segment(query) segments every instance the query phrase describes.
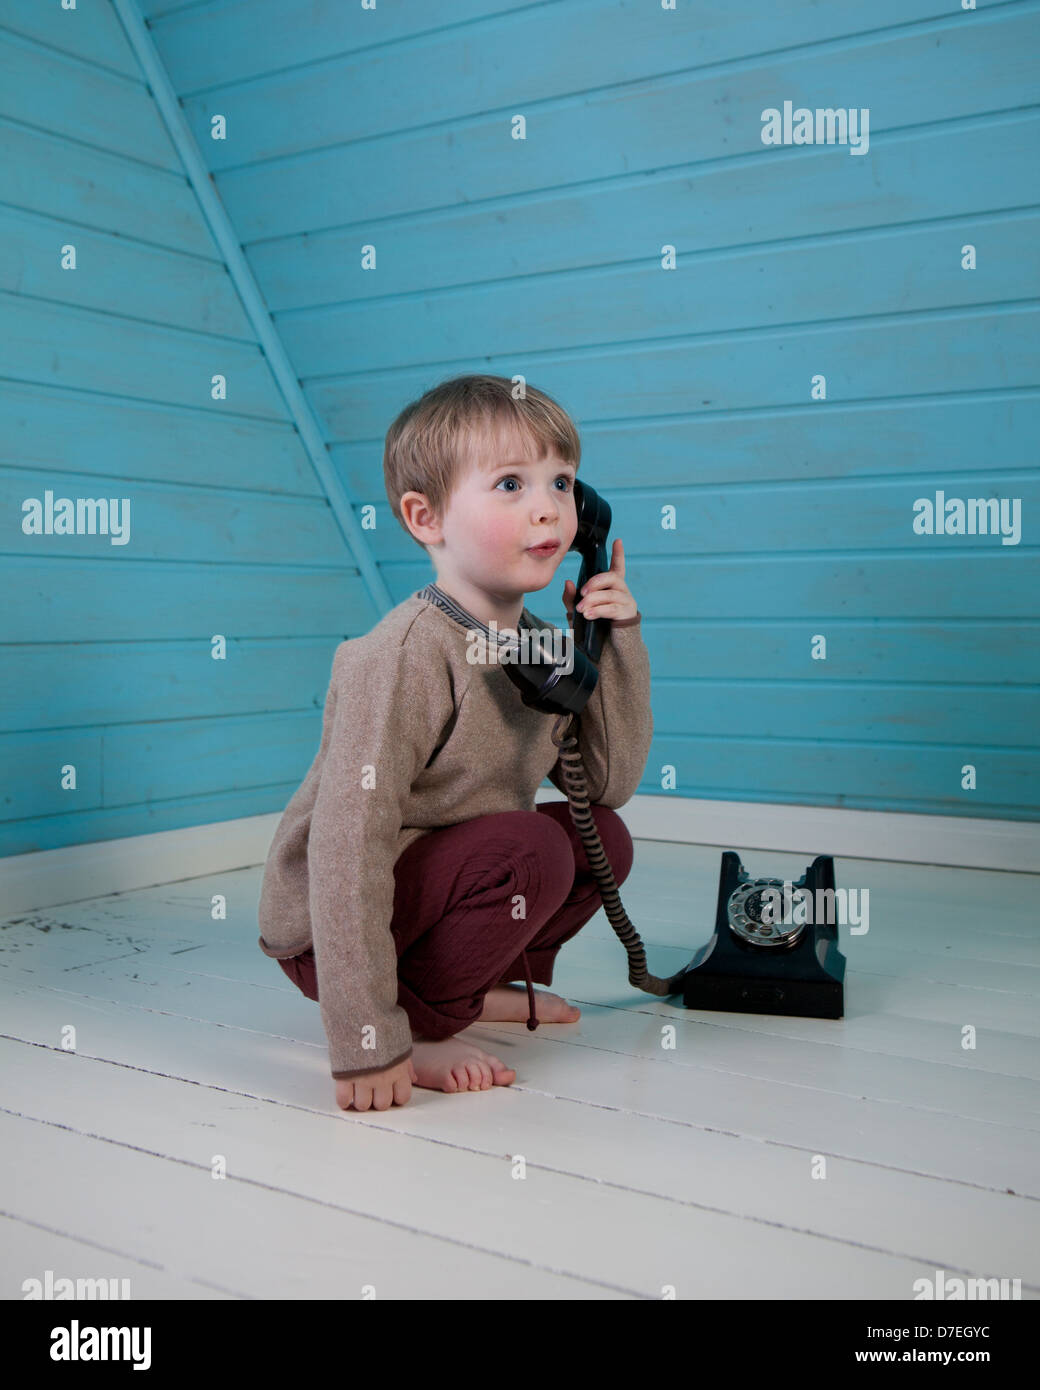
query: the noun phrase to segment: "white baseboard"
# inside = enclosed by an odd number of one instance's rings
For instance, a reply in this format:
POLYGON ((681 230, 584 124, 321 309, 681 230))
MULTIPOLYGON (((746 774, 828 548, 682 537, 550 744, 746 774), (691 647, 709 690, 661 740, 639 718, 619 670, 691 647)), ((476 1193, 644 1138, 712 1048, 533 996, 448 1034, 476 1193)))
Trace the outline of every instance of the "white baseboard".
POLYGON ((1006 871, 1040 873, 1040 823, 948 816, 868 811, 809 806, 638 795, 620 811, 633 837, 714 846, 728 849, 778 851, 839 857, 1006 871))
MULTIPOLYGON (((637 795, 620 811, 634 838, 716 846, 737 851, 774 851, 970 868, 1040 873, 1040 827, 1039 823, 641 795, 637 795)), ((0 860, 0 918, 27 911, 264 864, 281 812, 14 856, 0 860)), ((538 789, 536 802, 562 799, 556 790, 538 789)))
POLYGON ((0 860, 0 919, 38 908, 54 906, 263 864, 281 814, 275 813, 10 856, 0 860))

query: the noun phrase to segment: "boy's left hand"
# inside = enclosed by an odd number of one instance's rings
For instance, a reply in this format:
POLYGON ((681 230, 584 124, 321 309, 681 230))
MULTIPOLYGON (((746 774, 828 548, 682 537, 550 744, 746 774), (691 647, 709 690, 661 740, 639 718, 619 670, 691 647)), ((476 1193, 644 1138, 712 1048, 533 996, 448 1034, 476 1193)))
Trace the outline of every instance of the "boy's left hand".
POLYGON ((636 603, 624 581, 625 565, 623 546, 621 538, 614 538, 609 571, 592 576, 587 582, 582 595, 576 595, 576 586, 570 579, 565 582, 563 597, 565 608, 569 616, 574 613, 576 596, 578 610, 587 621, 597 618, 607 618, 618 621, 635 618, 638 611, 636 603))

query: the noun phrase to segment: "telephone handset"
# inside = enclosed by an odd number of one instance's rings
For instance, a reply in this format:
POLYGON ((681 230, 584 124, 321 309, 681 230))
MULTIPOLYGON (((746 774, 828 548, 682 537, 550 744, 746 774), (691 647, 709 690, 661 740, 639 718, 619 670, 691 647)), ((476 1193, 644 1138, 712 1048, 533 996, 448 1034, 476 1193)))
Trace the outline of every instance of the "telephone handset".
MULTIPOLYGON (((566 715, 579 714, 592 694, 598 681, 598 665, 611 620, 603 617, 588 621, 576 610, 572 618, 573 644, 573 669, 569 672, 564 669, 568 662, 556 660, 544 642, 537 642, 539 659, 530 663, 512 661, 504 663, 503 670, 521 691, 524 704, 542 712, 566 715)), ((610 505, 591 488, 575 479, 574 492, 578 526, 571 548, 581 554, 581 565, 577 582, 577 596, 591 577, 610 569, 606 545, 612 515, 610 505)))
MULTIPOLYGON (((610 564, 606 543, 612 516, 610 505, 592 489, 575 478, 574 489, 578 526, 571 548, 579 552, 582 560, 576 587, 578 599, 585 584, 595 575, 609 570, 610 564)), ((606 618, 593 619, 590 624, 581 613, 575 611, 573 618, 574 644, 583 650, 589 660, 598 665, 604 640, 608 634, 611 620, 606 618)))

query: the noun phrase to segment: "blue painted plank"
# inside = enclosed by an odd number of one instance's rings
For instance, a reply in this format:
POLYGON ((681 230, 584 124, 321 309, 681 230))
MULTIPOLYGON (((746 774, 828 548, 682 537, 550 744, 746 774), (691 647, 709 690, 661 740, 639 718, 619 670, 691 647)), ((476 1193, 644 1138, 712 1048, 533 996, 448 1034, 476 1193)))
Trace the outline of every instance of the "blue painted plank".
MULTIPOLYGON (((879 672, 868 685, 814 683, 811 678, 784 682, 768 679, 768 668, 754 663, 762 678, 746 679, 747 651, 743 670, 738 666, 728 679, 692 682, 670 678, 655 685, 653 697, 655 732, 660 737, 693 733, 696 738, 805 741, 809 735, 825 743, 853 746, 860 743, 966 746, 983 758, 997 745, 1031 752, 1040 723, 1040 688, 1002 689, 996 686, 947 688, 931 683, 878 684, 884 678, 879 672)), ((1000 669, 983 672, 993 682, 1000 680, 1000 669)))
POLYGON ((107 68, 133 79, 140 78, 137 62, 112 3, 81 3, 73 10, 63 8, 61 4, 36 4, 21 0, 0 0, 0 26, 28 39, 89 64, 107 68))
POLYGON ((132 79, 40 46, 11 32, 0 32, 0 115, 42 130, 179 174, 180 161, 148 89, 138 74, 132 79))
POLYGON ((379 44, 389 44, 421 36, 425 42, 453 37, 460 43, 477 43, 488 29, 497 34, 496 18, 518 10, 517 25, 525 23, 523 11, 535 8, 543 29, 552 26, 561 46, 568 41, 576 44, 571 63, 606 65, 617 50, 640 77, 671 69, 677 48, 698 64, 718 63, 805 43, 822 42, 950 14, 941 0, 876 0, 867 16, 855 0, 832 0, 822 9, 815 0, 786 0, 782 8, 763 0, 747 0, 737 9, 680 6, 664 16, 651 7, 634 8, 621 0, 559 0, 533 7, 522 0, 452 0, 449 8, 433 9, 428 0, 400 0, 366 11, 338 0, 227 0, 200 5, 199 0, 137 0, 179 88, 184 90, 261 75, 272 67, 272 51, 289 67, 379 44), (594 29, 597 45, 587 42, 594 29))
POLYGON ((112 316, 102 312, 28 300, 0 292, 0 311, 6 326, 0 341, 0 375, 12 379, 207 409, 212 413, 284 420, 289 416, 264 355, 256 345, 112 316), (211 400, 211 377, 217 373, 226 376, 227 400, 211 400))
POLYGON ((653 673, 668 681, 685 678, 732 678, 747 668, 748 651, 755 652, 755 666, 777 680, 796 678, 822 684, 878 681, 959 685, 970 696, 980 681, 992 692, 994 681, 1040 686, 1040 623, 997 619, 974 621, 958 617, 942 623, 923 620, 827 620, 827 660, 811 661, 812 622, 690 618, 644 620, 643 631, 653 673))
MULTIPOLYGON (((1019 213, 965 218, 946 225, 849 235, 818 242, 679 258, 675 271, 661 270, 658 243, 644 245, 638 264, 539 275, 541 237, 534 240, 522 275, 503 281, 417 295, 387 296, 276 316, 280 335, 302 378, 348 372, 361 362, 367 371, 394 369, 428 359, 432 343, 443 360, 463 358, 477 342, 487 354, 566 352, 696 335, 760 332, 788 324, 798 334, 808 325, 1028 300, 1040 297, 1040 214, 1019 213), (970 242, 978 247, 979 270, 968 272, 961 268, 961 247, 970 242)), ((357 266, 353 280, 364 281, 367 273, 357 266)), ((559 234, 550 224, 544 234, 550 241, 559 234)))
MULTIPOLYGON (((212 410, 163 406, 120 398, 7 382, 0 394, 0 464, 36 468, 43 475, 37 487, 55 486, 48 469, 102 475, 107 479, 126 479, 131 487, 139 480, 251 490, 264 495, 296 494, 324 500, 324 492, 295 428, 287 421, 255 421, 232 415, 216 416, 212 410)), ((83 480, 84 491, 96 491, 93 484, 83 480)))
POLYGON ((123 725, 105 730, 103 805, 111 806, 262 787, 287 780, 299 768, 301 781, 320 743, 320 713, 233 715, 224 718, 123 725))
POLYGON ((104 747, 108 732, 103 728, 74 728, 22 732, 0 735, 0 763, 4 768, 3 784, 0 788, 0 822, 91 809, 102 806, 104 799, 103 772, 104 747), (77 784, 73 787, 62 785, 73 774, 77 784))
POLYGON ((25 39, 29 39, 81 61, 112 70, 130 78, 139 78, 138 64, 112 4, 78 4, 74 10, 66 10, 59 4, 30 4, 23 0, 0 0, 0 25, 25 39))
MULTIPOLYGON (((754 245, 766 250, 793 236, 815 250, 820 238, 881 228, 902 236, 915 220, 929 221, 916 235, 926 237, 935 252, 966 216, 983 215, 1012 201, 1019 207, 1040 203, 1040 163, 1033 154, 1040 140, 1040 115, 993 117, 974 126, 946 125, 892 135, 872 153, 873 179, 863 180, 857 160, 758 159, 751 179, 745 162, 727 161, 564 189, 549 188, 537 195, 392 219, 375 226, 351 213, 348 225, 324 229, 324 186, 311 182, 288 214, 306 231, 249 246, 246 255, 272 312, 400 294, 425 294, 440 288, 656 258, 663 241, 674 245, 684 270, 701 264, 697 253, 754 245), (360 246, 371 240, 378 250, 377 272, 359 272, 360 246)), ((245 190, 235 209, 236 223, 247 235, 257 210, 245 190)), ((857 235, 838 244, 859 260, 870 239, 857 235)), ((367 194, 362 209, 368 219, 380 216, 379 206, 367 194)), ((270 187, 257 185, 264 209, 271 209, 270 187)), ((992 248, 987 249, 980 263, 992 269, 992 248)), ((800 288, 813 289, 815 271, 800 288)))
MULTIPOLYGON (((30 817, 17 821, 0 822, 0 856, 26 853, 69 845, 104 841, 199 825, 214 824, 243 817, 280 813, 301 778, 294 778, 290 783, 257 789, 186 798, 178 801, 64 812, 52 816, 30 817)), ((255 893, 241 901, 240 909, 254 923, 258 898, 255 893)))
MULTIPOLYGON (((508 126, 515 111, 527 115, 529 150, 532 130, 549 137, 565 118, 572 144, 595 176, 596 151, 614 147, 614 158, 634 140, 660 136, 668 125, 686 140, 685 160, 699 155, 709 143, 717 154, 761 150, 761 111, 786 99, 823 106, 846 105, 848 92, 864 93, 860 104, 873 106, 878 129, 1028 103, 1038 79, 1024 46, 1035 32, 1036 16, 1018 11, 974 16, 969 24, 934 0, 906 0, 891 32, 878 25, 876 6, 865 25, 862 9, 851 4, 773 11, 772 32, 781 38, 779 54, 764 52, 757 28, 736 10, 724 20, 729 39, 714 52, 756 61, 719 68, 697 36, 704 30, 704 10, 687 8, 678 25, 656 8, 575 4, 548 11, 539 5, 472 28, 462 41, 453 28, 414 43, 334 57, 304 69, 277 71, 247 83, 215 86, 184 101, 186 118, 198 137, 208 137, 209 114, 218 109, 227 116, 231 137, 212 151, 214 170, 447 121, 469 125, 462 142, 477 159, 482 145, 469 137, 497 121, 499 151, 516 150, 508 126), (905 29, 899 21, 922 12, 938 19, 905 29), (829 33, 858 36, 845 45, 820 42, 829 33), (838 17, 830 32, 824 14, 833 9, 838 17), (278 118, 281 108, 294 111, 293 123, 278 118), (797 50, 798 21, 807 50, 797 50), (748 111, 742 130, 736 113, 748 111)), ((657 167, 679 161, 659 146, 653 158, 632 160, 628 167, 657 167)), ((190 74, 174 74, 177 87, 189 91, 195 83, 190 74)), ((897 5, 885 6, 895 20, 897 5)))
POLYGON ((367 631, 380 619, 361 579, 354 569, 293 569, 262 564, 254 565, 199 563, 112 563, 107 556, 96 560, 0 559, 4 583, 19 594, 17 605, 7 604, 0 615, 0 641, 6 644, 41 641, 55 642, 188 640, 208 644, 213 634, 267 639, 345 636, 348 632, 367 631))
POLYGON ((325 421, 329 440, 366 439, 384 435, 389 423, 406 404, 443 379, 468 372, 484 371, 509 377, 518 374, 559 401, 584 430, 589 423, 693 413, 810 404, 811 381, 818 372, 827 376, 828 401, 815 403, 820 410, 851 401, 908 399, 931 394, 953 398, 961 393, 1035 387, 1040 383, 1040 309, 1029 303, 996 310, 941 311, 819 327, 757 331, 603 347, 594 352, 552 352, 444 360, 381 373, 326 376, 304 384, 308 400, 325 421))
POLYGON ((394 0, 363 11, 360 4, 334 0, 248 0, 187 8, 161 0, 138 0, 143 14, 157 16, 149 26, 164 64, 180 92, 246 80, 264 74, 273 64, 272 55, 276 53, 278 66, 290 67, 327 61, 329 56, 434 32, 444 25, 457 26, 517 8, 518 0, 450 0, 450 7, 431 7, 430 0, 394 0))
POLYGON ((255 343, 257 339, 224 264, 129 241, 124 237, 77 228, 56 220, 0 207, 0 240, 5 252, 0 268, 0 289, 159 324, 255 343), (76 269, 63 269, 63 246, 75 246, 76 269))
MULTIPOLYGON (((4 549, 7 555, 66 563, 83 558, 135 565, 148 561, 199 564, 349 566, 354 562, 326 500, 268 496, 254 491, 230 493, 211 488, 184 488, 173 482, 165 484, 79 476, 67 469, 50 478, 12 468, 0 471, 0 508, 20 520, 4 549), (56 516, 64 501, 79 518, 75 524, 87 527, 93 522, 96 533, 59 534, 56 516), (38 512, 41 526, 52 525, 52 533, 25 533, 23 523, 38 512), (26 502, 33 505, 32 514, 25 510, 26 502)), ((171 592, 176 590, 176 575, 170 574, 171 592)))
MULTIPOLYGON (((228 638, 226 659, 214 661, 208 641, 37 643, 0 648, 0 734, 49 727, 108 725, 241 714, 323 710, 335 651, 342 637, 334 636, 298 640, 228 638)), ((347 636, 364 635, 352 629, 347 636)))
MULTIPOLYGON (((919 29, 883 31, 841 48, 818 44, 727 68, 689 71, 695 61, 672 45, 665 26, 659 26, 658 66, 651 81, 631 82, 632 62, 598 42, 569 45, 559 24, 547 31, 540 7, 523 19, 532 56, 503 25, 489 26, 480 43, 461 44, 449 34, 443 43, 351 57, 186 99, 185 115, 198 140, 205 140, 211 169, 234 219, 246 165, 278 159, 287 175, 295 155, 309 182, 327 187, 325 227, 357 220, 359 189, 369 216, 388 216, 735 156, 855 163, 869 179, 872 154, 888 135, 911 126, 1033 106, 1040 96, 1036 56, 1040 18, 1035 8, 1007 5, 966 18, 959 10, 919 29), (849 107, 850 95, 872 113, 868 156, 851 156, 848 146, 763 147, 761 112, 788 99, 812 107, 849 107), (209 140, 209 117, 218 110, 227 116, 230 135, 226 141, 209 140), (526 141, 511 138, 511 118, 519 112, 527 117, 526 141)), ((270 167, 248 173, 265 180, 271 202, 291 195, 292 177, 273 182, 270 167)), ((245 232, 247 238, 303 228, 282 217, 278 223, 245 232)))
POLYGON ((181 173, 175 175, 61 138, 1 124, 4 153, 0 163, 0 202, 60 220, 67 229, 59 244, 63 244, 72 228, 90 228, 216 260, 217 250, 189 184, 181 173))
POLYGON ((822 796, 838 807, 851 805, 846 796, 871 796, 902 810, 911 798, 926 798, 944 813, 974 814, 970 809, 977 798, 990 805, 1040 814, 1040 753, 1033 750, 983 748, 965 741, 938 748, 863 742, 851 743, 818 742, 811 738, 770 742, 713 736, 655 734, 643 787, 651 795, 654 781, 660 789, 661 768, 675 767, 678 795, 726 799, 756 787, 761 799, 813 804, 806 798, 822 796), (961 790, 962 766, 975 765, 978 791, 961 790))
POLYGON ((0 755, 6 771, 0 802, 0 819, 6 820, 62 814, 249 789, 258 789, 287 781, 300 769, 300 781, 315 754, 321 731, 321 714, 312 712, 187 720, 174 719, 152 724, 127 724, 96 729, 56 730, 0 736, 0 755), (75 767, 77 787, 62 788, 62 768, 75 767))

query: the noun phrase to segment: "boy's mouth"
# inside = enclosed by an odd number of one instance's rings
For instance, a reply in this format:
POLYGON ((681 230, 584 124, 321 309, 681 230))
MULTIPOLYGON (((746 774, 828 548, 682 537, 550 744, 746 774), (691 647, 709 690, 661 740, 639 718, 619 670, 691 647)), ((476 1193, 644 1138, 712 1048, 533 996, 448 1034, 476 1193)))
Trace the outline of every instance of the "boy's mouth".
POLYGON ((542 557, 548 557, 556 553, 560 546, 560 542, 555 540, 535 547, 528 547, 528 553, 542 557))

